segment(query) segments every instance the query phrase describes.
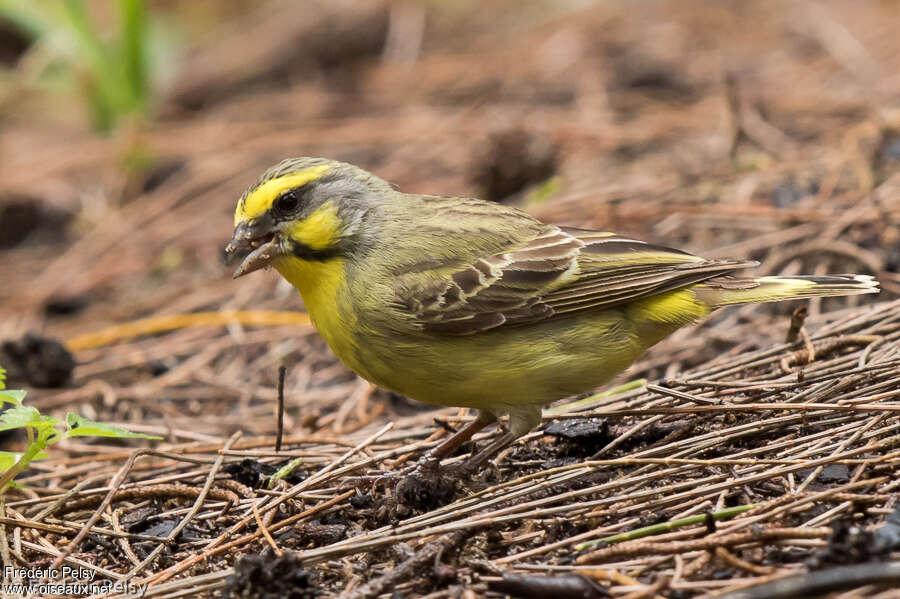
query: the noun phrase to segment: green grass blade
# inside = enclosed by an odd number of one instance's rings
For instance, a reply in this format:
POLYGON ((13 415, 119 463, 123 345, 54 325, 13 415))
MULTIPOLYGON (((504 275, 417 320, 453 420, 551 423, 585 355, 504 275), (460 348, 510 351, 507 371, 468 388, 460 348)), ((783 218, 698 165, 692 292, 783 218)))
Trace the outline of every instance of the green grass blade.
POLYGON ((93 75, 93 81, 87 84, 87 92, 96 127, 107 132, 114 124, 115 115, 130 105, 127 84, 124 83, 121 69, 111 58, 99 35, 89 20, 83 4, 80 0, 64 0, 64 14, 78 44, 79 50, 88 64, 93 75))
POLYGON ((122 24, 120 42, 120 54, 123 65, 123 76, 129 89, 132 103, 131 108, 142 109, 146 107, 149 87, 147 72, 146 40, 147 28, 146 8, 144 0, 120 0, 120 7, 122 24))
POLYGON ((561 414, 582 409, 600 401, 614 396, 623 393, 645 386, 648 380, 644 378, 640 378, 625 383, 612 389, 578 400, 552 407, 544 410, 544 414, 561 414))
MULTIPOLYGON (((704 513, 699 515, 687 517, 672 521, 656 524, 596 540, 582 543, 575 545, 575 549, 580 551, 594 547, 602 543, 611 544, 645 537, 672 531, 688 526, 703 524, 708 516, 704 513)), ((724 509, 710 514, 716 520, 728 519, 757 507, 757 504, 749 504, 724 509)))
POLYGON ((298 457, 290 461, 285 465, 280 468, 269 477, 267 484, 267 488, 271 489, 276 481, 286 477, 303 463, 303 459, 298 457))

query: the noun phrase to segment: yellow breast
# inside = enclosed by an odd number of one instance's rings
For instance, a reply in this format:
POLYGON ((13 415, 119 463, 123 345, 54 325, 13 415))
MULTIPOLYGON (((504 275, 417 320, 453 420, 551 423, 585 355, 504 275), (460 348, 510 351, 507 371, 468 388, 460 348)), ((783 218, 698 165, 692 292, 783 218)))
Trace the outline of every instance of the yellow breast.
POLYGON ((304 301, 311 320, 321 335, 339 358, 351 368, 358 371, 360 367, 357 363, 355 347, 356 343, 353 333, 355 322, 355 316, 351 310, 346 309, 345 276, 345 261, 337 258, 322 262, 308 261, 293 257, 284 257, 276 262, 274 266, 282 276, 298 289, 304 301))

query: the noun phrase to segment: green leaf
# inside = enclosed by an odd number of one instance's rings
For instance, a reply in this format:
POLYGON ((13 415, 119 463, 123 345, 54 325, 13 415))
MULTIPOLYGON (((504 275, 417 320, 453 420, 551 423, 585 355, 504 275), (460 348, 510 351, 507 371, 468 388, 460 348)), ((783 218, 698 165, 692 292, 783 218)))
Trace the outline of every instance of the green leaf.
POLYGON ((25 390, 4 390, 0 392, 0 406, 4 403, 11 403, 19 406, 27 394, 25 390))
POLYGON ((67 436, 73 437, 78 436, 93 436, 123 438, 140 438, 157 440, 163 437, 132 432, 103 422, 97 422, 88 420, 76 414, 69 412, 66 417, 67 431, 67 436))
POLYGON ((51 428, 60 421, 52 416, 44 416, 35 408, 31 406, 18 405, 4 411, 0 416, 0 431, 18 428, 31 427, 38 429, 43 432, 51 428))
POLYGON ((0 451, 0 471, 6 471, 17 463, 20 458, 21 458, 22 454, 18 452, 14 452, 0 451))
MULTIPOLYGON (((0 451, 0 471, 6 471, 17 463, 22 457, 23 453, 15 452, 0 451)), ((50 454, 42 451, 35 455, 31 460, 44 459, 50 454)))

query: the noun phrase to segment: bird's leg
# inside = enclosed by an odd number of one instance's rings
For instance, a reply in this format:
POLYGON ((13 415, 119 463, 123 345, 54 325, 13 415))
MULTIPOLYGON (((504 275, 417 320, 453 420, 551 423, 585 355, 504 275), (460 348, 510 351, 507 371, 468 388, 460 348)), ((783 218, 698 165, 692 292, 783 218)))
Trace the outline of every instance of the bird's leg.
MULTIPOLYGON (((481 450, 462 462, 448 467, 447 473, 463 478, 473 475, 486 462, 513 443, 517 439, 540 424, 542 411, 539 406, 525 406, 516 411, 510 411, 509 429, 481 450)), ((450 455, 477 432, 490 423, 496 421, 496 416, 481 410, 475 420, 423 456, 415 466, 412 473, 436 472, 440 460, 450 455)))
POLYGON ((534 405, 527 405, 509 413, 509 429, 505 430, 503 434, 480 451, 461 463, 450 467, 453 474, 462 477, 468 477, 475 473, 486 462, 513 443, 517 439, 540 424, 542 414, 540 406, 534 405))
POLYGON ((514 442, 517 437, 510 432, 507 431, 484 448, 463 462, 448 467, 452 469, 452 474, 463 477, 476 473, 482 465, 514 442))
POLYGON ((429 461, 439 461, 450 456, 460 447, 468 441, 478 432, 497 419, 494 416, 483 412, 480 412, 477 418, 424 454, 420 460, 420 464, 429 461))
POLYGON ((353 478, 358 485, 363 484, 367 486, 391 479, 405 476, 416 475, 436 474, 441 460, 452 455, 456 450, 468 441, 478 432, 497 419, 494 415, 480 410, 477 418, 428 451, 415 463, 397 472, 388 472, 377 475, 370 475, 353 478))
POLYGON ((483 411, 479 411, 477 418, 463 427, 438 445, 428 451, 413 465, 403 470, 398 474, 408 476, 434 474, 438 471, 441 460, 450 456, 460 447, 467 442, 478 432, 497 419, 494 415, 483 411))

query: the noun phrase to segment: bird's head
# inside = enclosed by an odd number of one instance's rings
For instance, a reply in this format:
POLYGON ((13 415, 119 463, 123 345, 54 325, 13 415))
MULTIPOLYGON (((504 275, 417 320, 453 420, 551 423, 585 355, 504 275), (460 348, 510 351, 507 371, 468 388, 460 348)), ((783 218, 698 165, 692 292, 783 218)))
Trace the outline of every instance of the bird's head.
POLYGON ((235 278, 279 262, 288 256, 310 261, 325 261, 346 255, 365 241, 364 235, 369 215, 378 205, 378 198, 393 191, 386 182, 350 164, 318 158, 295 158, 286 160, 269 169, 240 198, 235 212, 233 237, 225 249, 226 262, 230 263, 239 257, 243 259, 234 274, 235 278))

